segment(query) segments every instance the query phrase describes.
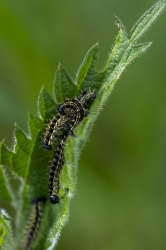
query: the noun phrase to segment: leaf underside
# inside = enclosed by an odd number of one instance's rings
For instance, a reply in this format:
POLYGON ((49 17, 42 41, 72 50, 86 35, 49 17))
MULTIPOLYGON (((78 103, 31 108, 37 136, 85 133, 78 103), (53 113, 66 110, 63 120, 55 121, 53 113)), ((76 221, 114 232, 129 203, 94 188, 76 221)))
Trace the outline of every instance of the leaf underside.
MULTIPOLYGON (((74 82, 60 64, 55 74, 55 78, 53 86, 53 99, 43 87, 40 92, 37 105, 37 116, 29 114, 28 119, 29 131, 26 135, 15 123, 14 144, 12 149, 7 148, 3 140, 0 144, 0 199, 2 203, 10 203, 16 212, 16 217, 14 229, 17 233, 15 241, 16 242, 15 249, 20 249, 20 239, 23 235, 23 229, 29 216, 29 212, 31 208, 31 202, 34 197, 42 197, 47 195, 47 189, 46 171, 53 156, 53 152, 48 152, 42 149, 41 144, 43 132, 48 121, 53 115, 56 115, 56 110, 57 104, 62 102, 67 98, 72 98, 78 95, 82 90, 87 89, 95 90, 97 94, 97 98, 91 108, 90 113, 79 125, 75 130, 75 137, 69 137, 66 144, 65 151, 65 163, 61 172, 60 181, 61 188, 59 193, 60 199, 60 203, 55 206, 46 201, 44 209, 39 235, 34 243, 34 249, 54 249, 60 234, 62 228, 68 219, 69 209, 69 205, 71 198, 75 192, 76 182, 77 163, 82 148, 87 140, 92 127, 103 106, 107 100, 116 82, 126 67, 132 60, 140 55, 148 49, 151 43, 135 44, 150 26, 164 9, 166 5, 166 1, 159 1, 143 15, 133 27, 128 35, 124 26, 120 20, 115 16, 115 20, 119 30, 114 47, 109 56, 104 69, 100 72, 95 71, 99 52, 99 47, 98 43, 91 48, 86 55, 84 60, 79 69, 74 82)), ((14 249, 13 244, 11 226, 7 219, 8 217, 3 210, 0 218, 1 222, 0 227, 0 245, 4 245, 4 249, 14 249)))

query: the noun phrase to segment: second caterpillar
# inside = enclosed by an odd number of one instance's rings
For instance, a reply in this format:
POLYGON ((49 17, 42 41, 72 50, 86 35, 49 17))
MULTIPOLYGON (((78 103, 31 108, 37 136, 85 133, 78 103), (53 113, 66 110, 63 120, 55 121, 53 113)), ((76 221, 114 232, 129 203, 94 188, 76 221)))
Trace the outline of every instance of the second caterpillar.
POLYGON ((51 150, 52 148, 56 147, 49 171, 49 197, 50 203, 55 204, 59 202, 59 198, 58 195, 60 187, 59 179, 61 171, 65 161, 64 156, 64 152, 65 144, 67 139, 69 135, 74 135, 74 130, 78 125, 89 113, 90 108, 92 104, 96 98, 96 91, 84 90, 81 95, 75 98, 71 99, 66 99, 63 103, 59 104, 57 108, 58 114, 51 119, 45 131, 42 144, 43 148, 47 150, 51 150))

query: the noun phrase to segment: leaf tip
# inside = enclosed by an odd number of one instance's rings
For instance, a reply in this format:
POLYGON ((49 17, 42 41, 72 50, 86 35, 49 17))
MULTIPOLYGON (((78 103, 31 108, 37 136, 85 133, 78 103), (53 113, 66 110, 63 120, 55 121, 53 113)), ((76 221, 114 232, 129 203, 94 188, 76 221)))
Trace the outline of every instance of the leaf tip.
POLYGON ((116 24, 118 28, 122 28, 123 26, 123 24, 121 20, 120 21, 120 17, 119 19, 116 15, 114 15, 115 23, 116 24))
POLYGON ((99 46, 99 42, 98 42, 96 43, 95 43, 93 47, 96 48, 100 47, 99 46))
POLYGON ((115 23, 118 28, 118 29, 122 30, 122 31, 126 38, 127 36, 128 38, 128 34, 126 29, 123 23, 120 18, 114 15, 115 23))
POLYGON ((58 67, 58 71, 59 71, 63 68, 60 62, 59 61, 58 67))
POLYGON ((17 123, 15 121, 14 126, 14 128, 17 129, 18 127, 17 123))
POLYGON ((1 147, 4 143, 5 145, 5 138, 1 141, 0 140, 0 145, 1 147))
POLYGON ((15 121, 14 126, 14 131, 15 137, 20 130, 21 132, 21 129, 15 121))

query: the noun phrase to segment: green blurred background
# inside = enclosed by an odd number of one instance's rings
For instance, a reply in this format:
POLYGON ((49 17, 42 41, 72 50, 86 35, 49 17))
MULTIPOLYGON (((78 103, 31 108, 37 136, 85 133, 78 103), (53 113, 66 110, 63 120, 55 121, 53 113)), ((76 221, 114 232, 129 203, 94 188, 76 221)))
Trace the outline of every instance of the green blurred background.
MULTIPOLYGON (((101 114, 94 128, 89 141, 81 156, 79 167, 77 191, 71 205, 69 221, 62 233, 57 250, 147 250, 166 249, 166 151, 166 53, 166 14, 163 14, 142 39, 143 42, 153 41, 153 44, 147 53, 134 61, 123 75, 115 87, 110 99, 101 114)), ((0 140, 5 138, 8 145, 12 144, 13 125, 15 121, 27 132, 27 115, 29 110, 32 114, 36 114, 36 105, 38 94, 42 85, 51 93, 53 80, 55 71, 60 61, 63 66, 73 78, 88 49, 99 40, 100 44, 100 56, 98 64, 98 70, 102 67, 113 44, 117 33, 117 29, 114 23, 114 15, 120 17, 129 30, 141 15, 154 4, 155 0, 118 0, 114 1, 100 0, 61 1, 31 0, 26 1, 18 0, 0 0, 0 114, 1 118, 0 129, 0 140)))

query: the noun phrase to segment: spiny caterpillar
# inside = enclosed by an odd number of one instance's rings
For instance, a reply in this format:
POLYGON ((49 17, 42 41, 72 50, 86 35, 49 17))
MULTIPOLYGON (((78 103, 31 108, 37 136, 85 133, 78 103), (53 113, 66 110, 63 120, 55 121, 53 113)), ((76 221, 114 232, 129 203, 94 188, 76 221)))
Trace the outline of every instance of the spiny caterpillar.
POLYGON ((51 150, 52 148, 52 144, 57 140, 58 140, 63 133, 68 131, 69 135, 74 128, 76 123, 78 124, 84 116, 83 109, 81 106, 80 110, 73 100, 66 100, 65 102, 59 105, 58 104, 57 110, 59 113, 57 116, 53 117, 53 118, 47 126, 44 136, 43 144, 42 145, 44 149, 51 150))
POLYGON ((60 104, 57 108, 57 109, 59 112, 61 114, 67 117, 66 122, 64 129, 68 135, 73 135, 73 131, 76 127, 83 119, 83 118, 87 116, 89 112, 89 109, 92 103, 95 99, 96 97, 96 93, 93 91, 86 91, 86 90, 77 98, 75 98, 70 100, 68 99, 63 102, 65 103, 60 104))
POLYGON ((57 146, 57 148, 54 154, 53 160, 52 160, 49 172, 49 195, 50 203, 54 204, 59 203, 59 199, 58 194, 60 187, 59 183, 60 173, 62 169, 64 162, 64 155, 63 157, 64 148, 66 140, 67 137, 64 134, 63 136, 59 142, 57 146))
POLYGON ((51 119, 49 124, 48 124, 44 134, 44 138, 43 140, 42 147, 46 149, 47 150, 51 150, 52 148, 53 143, 64 133, 68 133, 68 136, 73 134, 74 129, 88 113, 88 111, 92 103, 95 99, 96 95, 95 91, 85 90, 84 90, 82 94, 76 98, 70 100, 70 99, 65 100, 65 101, 57 106, 57 110, 58 112, 57 116, 53 117, 53 119, 51 119))
POLYGON ((95 91, 85 90, 84 90, 82 94, 82 95, 79 96, 78 99, 83 106, 85 111, 86 113, 87 111, 87 114, 85 116, 89 113, 88 112, 89 109, 93 102, 96 98, 96 93, 95 91))
POLYGON ((42 147, 47 150, 52 150, 52 146, 53 142, 55 142, 56 139, 58 139, 64 126, 65 123, 66 125, 66 117, 64 116, 62 116, 58 114, 57 116, 53 117, 54 118, 50 120, 49 124, 48 124, 44 134, 44 138, 43 140, 42 147))
POLYGON ((30 250, 32 245, 36 238, 38 234, 39 229, 42 215, 43 206, 45 202, 46 199, 44 198, 35 198, 32 200, 32 204, 31 213, 26 226, 23 241, 23 250, 30 250))
POLYGON ((53 118, 48 126, 47 134, 46 139, 43 143, 43 147, 47 149, 52 149, 52 144, 55 139, 58 141, 52 162, 50 167, 49 174, 49 195, 50 203, 55 204, 59 202, 59 198, 58 195, 60 187, 59 182, 60 174, 65 160, 64 157, 64 149, 66 141, 69 135, 73 135, 73 131, 75 128, 88 113, 90 107, 92 103, 96 97, 96 93, 93 91, 83 91, 82 95, 77 98, 71 99, 66 100, 57 106, 58 115, 53 118))

